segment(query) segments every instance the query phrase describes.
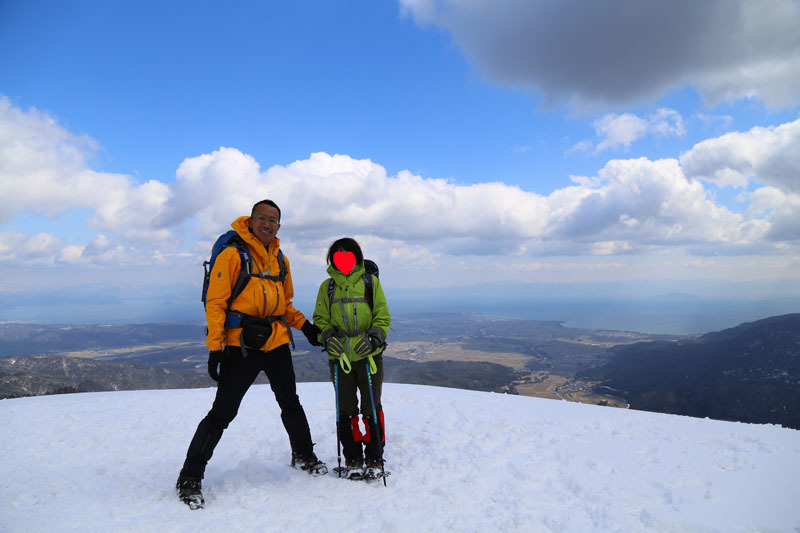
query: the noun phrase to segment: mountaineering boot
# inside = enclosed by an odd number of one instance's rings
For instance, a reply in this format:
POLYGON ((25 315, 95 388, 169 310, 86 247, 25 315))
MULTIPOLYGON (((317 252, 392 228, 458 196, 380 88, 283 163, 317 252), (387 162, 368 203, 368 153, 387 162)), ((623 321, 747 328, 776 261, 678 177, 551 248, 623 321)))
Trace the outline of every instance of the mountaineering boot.
POLYGON ((313 452, 307 456, 302 455, 296 452, 292 452, 291 466, 294 468, 305 471, 314 476, 319 476, 327 474, 328 470, 326 464, 318 459, 313 452))
POLYGON ((345 479, 356 480, 361 480, 363 477, 363 459, 357 459, 347 460, 344 475, 345 479))
POLYGON ((176 489, 181 500, 193 510, 194 510, 204 507, 204 501, 201 490, 201 480, 199 479, 187 476, 179 476, 176 485, 176 489))
POLYGON ((381 477, 381 472, 382 472, 380 460, 367 460, 363 472, 363 479, 368 480, 375 480, 381 477))

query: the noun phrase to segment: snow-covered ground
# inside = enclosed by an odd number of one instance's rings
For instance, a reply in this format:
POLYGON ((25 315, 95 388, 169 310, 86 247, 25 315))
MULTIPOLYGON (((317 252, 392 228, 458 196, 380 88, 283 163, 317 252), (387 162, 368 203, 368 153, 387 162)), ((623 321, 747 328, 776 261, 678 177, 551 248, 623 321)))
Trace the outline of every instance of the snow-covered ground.
MULTIPOLYGON (((97 393, 0 400, 0 532, 105 531, 271 531, 294 532, 319 531, 367 532, 605 531, 800 531, 800 431, 771 426, 721 422, 523 397, 433 387, 386 384, 383 403, 386 409, 388 486, 341 480, 332 475, 316 478, 290 468, 288 441, 268 386, 253 386, 215 453, 204 478, 206 509, 192 511, 176 499, 173 486, 190 438, 213 401, 214 389, 97 393)), ((330 383, 303 383, 298 386, 320 457, 335 467, 334 396, 330 383)))

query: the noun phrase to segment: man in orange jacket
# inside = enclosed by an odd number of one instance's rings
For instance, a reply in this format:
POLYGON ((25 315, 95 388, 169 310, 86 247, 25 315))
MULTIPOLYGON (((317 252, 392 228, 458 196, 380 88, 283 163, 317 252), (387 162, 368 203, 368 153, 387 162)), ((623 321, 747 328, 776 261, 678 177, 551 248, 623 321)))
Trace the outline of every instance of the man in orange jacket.
POLYGON ((252 273, 242 291, 229 302, 242 267, 242 260, 236 246, 229 246, 220 252, 212 267, 206 296, 207 344, 209 351, 208 373, 218 384, 216 397, 210 411, 200 423, 188 448, 187 455, 176 485, 180 498, 192 508, 202 507, 201 481, 207 464, 224 431, 235 417, 243 397, 260 372, 264 370, 281 411, 281 419, 289 437, 292 454, 291 465, 316 476, 327 473, 327 466, 316 457, 306 416, 296 392, 296 382, 289 346, 292 337, 289 327, 301 330, 313 346, 321 346, 318 340, 319 329, 292 305, 293 288, 289 263, 280 251, 280 242, 276 235, 280 226, 280 209, 272 200, 263 200, 254 205, 250 216, 239 217, 232 226, 246 246, 250 259, 252 273))

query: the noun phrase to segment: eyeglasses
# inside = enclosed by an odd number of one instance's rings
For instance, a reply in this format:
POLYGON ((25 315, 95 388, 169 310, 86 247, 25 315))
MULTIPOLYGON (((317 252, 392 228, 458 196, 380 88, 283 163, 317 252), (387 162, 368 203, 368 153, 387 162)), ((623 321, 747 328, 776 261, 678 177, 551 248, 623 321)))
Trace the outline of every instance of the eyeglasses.
POLYGON ((279 224, 280 220, 274 217, 268 217, 261 215, 259 215, 254 217, 255 221, 262 224, 267 223, 274 226, 279 224))

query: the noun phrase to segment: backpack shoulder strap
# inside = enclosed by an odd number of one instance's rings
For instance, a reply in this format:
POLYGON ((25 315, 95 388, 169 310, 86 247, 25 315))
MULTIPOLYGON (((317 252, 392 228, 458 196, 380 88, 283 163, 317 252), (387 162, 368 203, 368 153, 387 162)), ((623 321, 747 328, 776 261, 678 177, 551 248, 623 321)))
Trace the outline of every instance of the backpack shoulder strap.
POLYGON ((365 289, 365 297, 369 306, 372 310, 374 306, 373 297, 374 283, 373 278, 373 274, 365 272, 363 276, 364 283, 365 289))
MULTIPOLYGON (((365 272, 363 276, 365 291, 364 296, 371 310, 374 307, 373 296, 374 287, 373 274, 365 272)), ((334 302, 334 297, 336 285, 334 279, 329 277, 328 282, 327 291, 329 302, 329 306, 332 306, 334 302)))
POLYGON ((336 287, 335 282, 333 278, 329 278, 328 281, 327 292, 329 300, 329 307, 332 307, 334 298, 335 290, 336 287))
POLYGON ((228 308, 234 298, 242 291, 252 269, 252 265, 246 244, 241 238, 235 230, 229 230, 217 239, 212 248, 211 258, 203 263, 204 271, 204 280, 201 299, 205 307, 207 300, 207 293, 210 280, 210 275, 213 268, 220 253, 227 248, 232 247, 236 248, 240 258, 241 266, 239 277, 232 291, 232 295, 228 302, 228 308))
POLYGON ((288 273, 288 270, 286 266, 285 258, 283 252, 279 249, 277 257, 279 264, 279 281, 283 283, 285 280, 288 273))
POLYGON ((252 260, 246 245, 238 235, 231 239, 231 246, 235 247, 240 258, 241 264, 240 272, 231 292, 231 296, 228 301, 228 308, 229 308, 234 299, 242 292, 249 281, 252 271, 252 260))

